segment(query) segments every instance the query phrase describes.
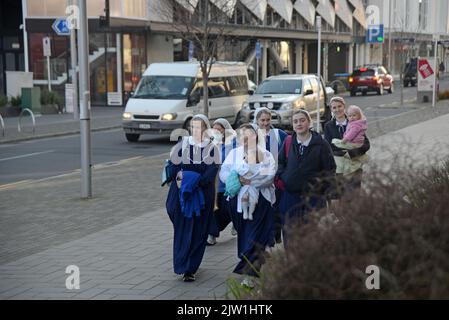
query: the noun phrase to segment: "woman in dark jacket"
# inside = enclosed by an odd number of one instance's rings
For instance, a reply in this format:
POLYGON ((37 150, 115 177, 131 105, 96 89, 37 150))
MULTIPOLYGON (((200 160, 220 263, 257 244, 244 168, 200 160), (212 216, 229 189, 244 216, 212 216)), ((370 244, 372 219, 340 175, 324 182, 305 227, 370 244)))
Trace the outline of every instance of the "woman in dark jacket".
MULTIPOLYGON (((366 136, 363 144, 360 148, 349 150, 341 149, 332 144, 332 139, 342 139, 347 127, 348 121, 346 115, 346 104, 344 99, 340 97, 335 97, 331 99, 330 106, 333 116, 331 120, 325 124, 324 132, 325 138, 331 146, 335 157, 341 157, 346 156, 352 159, 364 155, 370 148, 370 141, 366 136)), ((337 180, 341 193, 345 190, 348 191, 360 188, 362 180, 362 168, 352 173, 345 176, 341 175, 340 168, 337 167, 337 180)))
POLYGON ((293 112, 293 127, 294 131, 293 135, 285 140, 282 148, 279 154, 279 161, 277 174, 278 186, 284 189, 281 198, 279 206, 282 218, 284 246, 287 246, 288 232, 288 228, 299 220, 307 220, 307 215, 311 210, 326 207, 326 201, 330 196, 333 191, 336 166, 330 146, 319 134, 311 130, 312 122, 311 118, 307 111, 300 109, 293 112))
POLYGON ((213 215, 215 195, 215 181, 218 170, 217 162, 214 157, 216 152, 215 147, 205 133, 210 127, 209 120, 203 115, 196 115, 191 122, 192 135, 181 140, 174 148, 171 153, 169 169, 169 177, 172 182, 176 179, 176 183, 171 183, 166 203, 167 212, 174 228, 173 255, 174 273, 182 274, 185 282, 195 281, 195 274, 201 263, 205 251, 208 232, 213 215), (181 201, 184 189, 186 196, 181 201))

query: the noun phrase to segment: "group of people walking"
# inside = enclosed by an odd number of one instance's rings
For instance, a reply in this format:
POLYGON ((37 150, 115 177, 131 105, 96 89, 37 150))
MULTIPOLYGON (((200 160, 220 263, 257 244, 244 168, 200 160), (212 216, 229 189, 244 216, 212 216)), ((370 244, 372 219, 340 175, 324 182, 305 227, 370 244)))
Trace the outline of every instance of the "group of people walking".
POLYGON ((264 262, 264 254, 267 249, 282 241, 287 251, 290 227, 299 221, 306 220, 311 210, 323 208, 332 199, 337 199, 341 194, 339 186, 352 190, 360 188, 364 155, 370 147, 366 133, 366 120, 359 108, 349 108, 347 113, 344 98, 335 97, 331 101, 331 110, 334 116, 324 127, 324 136, 312 130, 313 121, 307 111, 300 109, 294 111, 292 119, 293 134, 289 135, 281 129, 272 128, 271 123, 272 112, 266 108, 257 109, 254 114, 254 123, 242 124, 236 133, 225 119, 216 119, 211 128, 208 118, 203 115, 195 115, 191 121, 190 136, 181 138, 172 150, 167 170, 170 184, 166 205, 168 215, 174 227, 173 260, 175 273, 183 275, 183 280, 187 282, 194 281, 207 245, 214 245, 219 234, 232 222, 233 234, 237 234, 237 253, 240 260, 233 272, 247 276, 242 283, 248 286, 253 286, 252 277, 257 277, 264 262))

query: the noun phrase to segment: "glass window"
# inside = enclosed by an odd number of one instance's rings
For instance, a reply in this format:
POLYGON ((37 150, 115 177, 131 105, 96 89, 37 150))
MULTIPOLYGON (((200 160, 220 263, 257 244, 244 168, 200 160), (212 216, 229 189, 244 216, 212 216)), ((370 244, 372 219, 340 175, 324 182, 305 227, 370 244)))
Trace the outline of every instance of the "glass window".
POLYGON ((260 84, 255 93, 258 94, 300 94, 302 87, 302 80, 287 80, 266 80, 260 84))
POLYGON ((313 91, 312 85, 311 85, 309 80, 308 79, 304 79, 303 82, 304 86, 303 87, 303 91, 304 93, 308 91, 308 90, 312 90, 313 91))
POLYGON ((188 93, 191 89, 194 78, 190 77, 162 76, 144 76, 140 82, 133 97, 136 98, 167 99, 174 99, 172 100, 184 99, 187 97, 188 93))
POLYGON ((361 70, 356 70, 353 72, 353 76, 358 76, 356 77, 364 76, 362 77, 374 76, 375 72, 374 70, 370 69, 359 69, 361 70))
POLYGON ((248 93, 248 87, 247 78, 244 76, 232 76, 234 77, 229 77, 227 78, 227 82, 229 90, 229 92, 231 96, 245 95, 248 93))

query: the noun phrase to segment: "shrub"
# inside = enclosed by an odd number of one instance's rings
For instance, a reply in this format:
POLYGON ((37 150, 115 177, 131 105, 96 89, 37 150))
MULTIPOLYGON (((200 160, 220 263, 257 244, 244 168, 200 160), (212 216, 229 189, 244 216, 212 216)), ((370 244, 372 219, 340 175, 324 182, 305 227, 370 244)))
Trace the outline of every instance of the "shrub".
POLYGON ((49 92, 50 91, 42 91, 41 96, 41 105, 56 105, 60 106, 62 102, 60 97, 57 92, 53 91, 49 92))
POLYGON ((18 95, 15 97, 11 97, 11 105, 17 107, 21 106, 21 97, 22 96, 18 95))
POLYGON ((440 100, 444 100, 449 99, 449 90, 444 91, 439 93, 439 98, 440 100))
POLYGON ((435 166, 428 170, 406 169, 393 175, 376 173, 369 177, 369 185, 357 194, 344 195, 340 204, 333 211, 340 221, 324 227, 320 218, 325 212, 312 212, 308 223, 296 226, 294 234, 289 239, 289 249, 276 252, 263 267, 260 287, 255 290, 257 298, 264 299, 449 299, 449 159, 443 165, 435 166), (380 290, 368 290, 365 285, 368 276, 367 269, 371 264, 380 268, 380 290))
POLYGON ((2 95, 0 95, 0 107, 2 107, 6 106, 8 102, 8 98, 6 96, 2 95))

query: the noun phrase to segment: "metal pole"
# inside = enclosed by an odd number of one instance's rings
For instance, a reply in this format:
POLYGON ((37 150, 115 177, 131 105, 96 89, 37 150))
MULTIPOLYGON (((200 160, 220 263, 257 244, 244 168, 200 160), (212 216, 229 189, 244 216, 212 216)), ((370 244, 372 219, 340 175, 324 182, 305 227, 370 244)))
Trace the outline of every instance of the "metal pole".
POLYGON ((435 38, 434 53, 434 77, 433 90, 432 107, 435 107, 436 103, 437 86, 437 82, 438 66, 437 61, 438 43, 438 37, 435 38))
POLYGON ((388 70, 391 74, 392 73, 391 66, 391 56, 392 52, 391 48, 392 42, 392 35, 391 37, 392 31, 391 19, 392 11, 392 1, 394 0, 389 0, 389 34, 388 57, 388 70))
MULTIPOLYGON (((75 120, 79 119, 79 113, 78 92, 78 88, 77 59, 78 61, 76 46, 76 28, 72 27, 70 30, 70 41, 71 57, 72 75, 71 80, 73 87, 73 98, 74 118, 75 120)), ((70 5, 74 5, 74 0, 70 0, 70 5)))
POLYGON ((48 89, 50 93, 51 91, 51 77, 50 62, 50 58, 51 57, 47 56, 47 66, 48 82, 48 89))
POLYGON ((88 49, 88 26, 86 4, 86 0, 79 0, 79 10, 80 14, 78 39, 79 73, 79 84, 80 114, 81 149, 81 194, 82 198, 90 198, 92 194, 91 167, 91 150, 90 127, 90 107, 89 74, 89 69, 88 58, 89 54, 88 49))
POLYGON ((27 2, 26 0, 22 0, 22 4, 23 24, 23 33, 24 61, 25 72, 29 72, 29 61, 28 42, 28 37, 26 29, 27 6, 27 2))
POLYGON ((318 59, 317 66, 318 85, 317 96, 317 119, 316 132, 320 133, 320 101, 321 81, 321 16, 317 16, 316 18, 316 22, 318 34, 318 46, 317 61, 318 59))
POLYGON ((400 88, 401 106, 405 105, 404 104, 404 91, 403 93, 404 88, 403 77, 404 77, 403 73, 404 65, 404 45, 403 41, 404 33, 404 22, 400 22, 402 23, 401 36, 401 56, 400 75, 400 88))
POLYGON ((259 59, 256 58, 256 85, 259 85, 259 59))

